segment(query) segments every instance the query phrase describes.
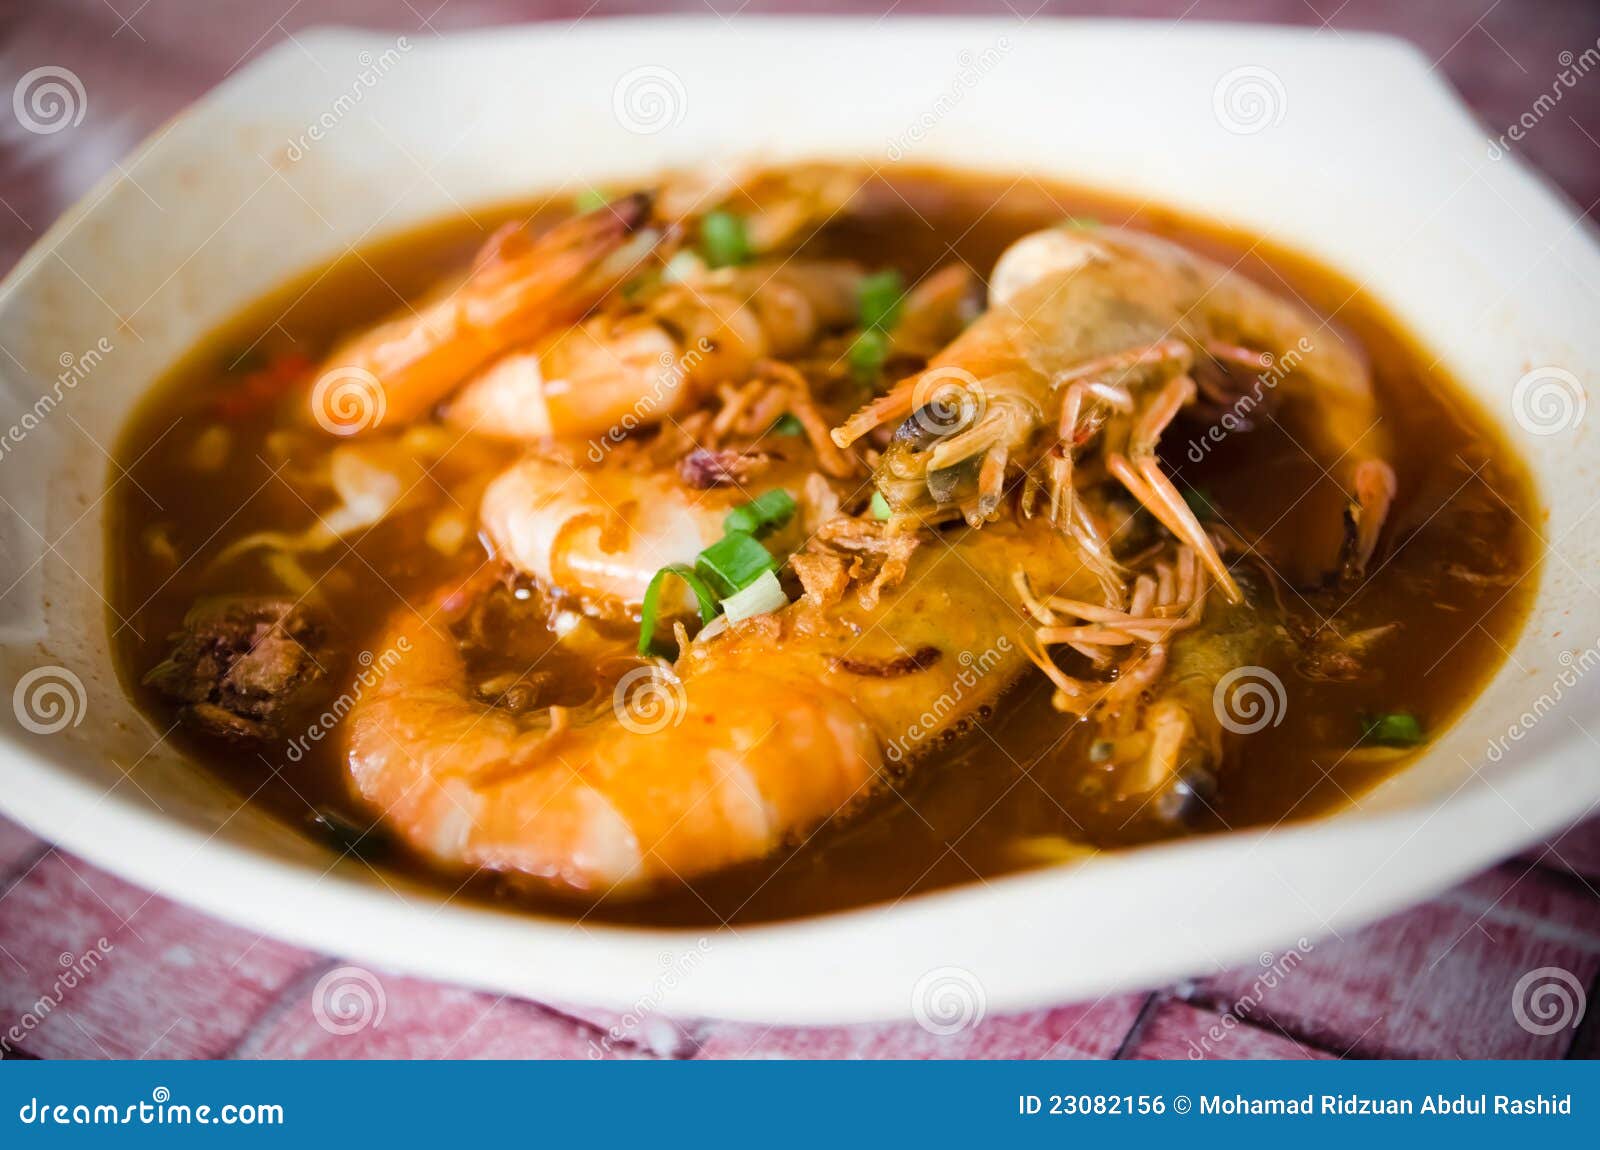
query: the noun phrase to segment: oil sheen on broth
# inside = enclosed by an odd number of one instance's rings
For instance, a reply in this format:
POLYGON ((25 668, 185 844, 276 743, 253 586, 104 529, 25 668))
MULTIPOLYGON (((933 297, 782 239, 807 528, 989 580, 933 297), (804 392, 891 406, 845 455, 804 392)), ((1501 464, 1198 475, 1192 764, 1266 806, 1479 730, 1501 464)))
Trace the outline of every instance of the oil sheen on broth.
MULTIPOLYGON (((1327 315, 1370 357, 1384 420, 1396 445, 1397 499, 1371 577, 1341 598, 1310 604, 1294 588, 1318 573, 1294 568, 1307 532, 1341 514, 1346 497, 1298 442, 1305 413, 1286 401, 1254 413, 1247 432, 1207 438, 1204 426, 1182 426, 1163 440, 1162 461, 1192 504, 1215 507, 1285 574, 1286 618, 1338 616, 1342 626, 1399 625, 1405 641, 1381 644, 1357 676, 1324 675, 1292 644, 1277 644, 1267 667, 1285 689, 1279 720, 1229 745, 1210 802, 1186 833, 1206 833, 1316 816, 1351 801, 1406 762, 1410 752, 1361 740, 1361 725, 1404 714, 1433 737, 1471 700, 1513 640, 1536 582, 1535 507, 1525 472, 1451 380, 1381 309, 1342 278, 1289 253, 1162 211, 1061 187, 914 169, 868 185, 854 206, 807 241, 804 253, 900 270, 909 282, 957 258, 984 274, 1013 239, 1068 217, 1099 219, 1174 238, 1327 315)), ((319 690, 334 720, 326 737, 278 737, 252 749, 181 726, 170 734, 187 753, 288 822, 385 867, 428 879, 436 876, 350 797, 336 724, 353 677, 371 663, 386 614, 483 565, 475 514, 486 481, 518 457, 515 447, 474 437, 451 441, 389 519, 319 552, 302 554, 295 573, 258 561, 215 562, 225 545, 253 531, 304 532, 314 513, 292 478, 324 468, 340 440, 283 416, 266 364, 318 360, 340 336, 384 316, 465 262, 496 223, 542 210, 518 204, 473 223, 453 220, 380 245, 292 283, 204 341, 154 390, 126 429, 117 456, 129 477, 110 492, 111 604, 131 625, 114 631, 125 686, 161 731, 173 724, 174 705, 141 681, 165 657, 188 609, 208 596, 285 592, 285 583, 304 579, 335 624, 319 690), (463 533, 454 553, 421 542, 430 529, 463 533)), ((878 902, 1072 857, 1067 842, 1112 849, 1174 835, 1173 824, 1108 801, 1090 726, 1053 711, 1045 677, 1031 673, 1000 701, 1000 718, 937 750, 847 818, 826 825, 795 848, 639 899, 584 906, 499 876, 475 875, 465 888, 474 897, 610 921, 669 924, 771 920, 878 902)), ((496 656, 513 669, 545 656, 550 636, 511 617, 488 623, 503 640, 496 656)), ((541 662, 560 695, 582 696, 594 683, 583 661, 559 657, 541 662)), ((627 621, 609 621, 600 630, 623 637, 627 621)))

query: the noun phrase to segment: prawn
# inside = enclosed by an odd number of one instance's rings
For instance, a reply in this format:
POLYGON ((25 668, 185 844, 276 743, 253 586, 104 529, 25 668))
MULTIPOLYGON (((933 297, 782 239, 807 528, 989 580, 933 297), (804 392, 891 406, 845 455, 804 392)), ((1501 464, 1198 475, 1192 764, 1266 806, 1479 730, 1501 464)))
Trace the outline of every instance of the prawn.
POLYGON ((631 895, 766 856, 866 799, 899 767, 983 715, 1026 668, 1019 615, 1003 590, 1005 573, 1017 567, 1065 593, 1085 593, 1094 583, 1060 533, 1037 519, 966 533, 943 548, 918 550, 907 582, 865 606, 853 600, 825 604, 806 598, 693 643, 675 665, 643 660, 587 705, 518 715, 483 702, 473 691, 463 652, 444 623, 462 596, 445 590, 423 612, 407 605, 391 618, 379 643, 407 653, 348 714, 344 752, 353 787, 407 843, 444 866, 485 869, 537 879, 558 892, 631 895), (938 563, 938 578, 920 578, 938 563))
MULTIPOLYGON (((577 321, 621 281, 635 261, 623 257, 626 240, 640 232, 650 215, 651 197, 639 193, 565 221, 541 235, 532 235, 524 225, 509 224, 489 239, 463 282, 402 316, 381 323, 335 348, 323 363, 313 387, 313 407, 352 398, 346 390, 353 384, 378 393, 360 398, 393 422, 407 422, 422 416, 484 364, 508 348, 577 321)), ((316 411, 325 426, 333 413, 316 411)), ((376 425, 380 419, 370 419, 355 431, 376 425)))
MULTIPOLYGON (((814 221, 843 209, 860 185, 860 176, 821 167, 724 171, 709 179, 682 172, 652 191, 625 195, 535 236, 525 224, 508 224, 487 241, 464 280, 398 317, 379 324, 337 347, 325 360, 313 386, 313 412, 339 434, 354 434, 383 420, 403 422, 419 418, 470 380, 477 386, 457 411, 457 419, 516 440, 591 434, 604 430, 642 401, 670 414, 678 404, 662 402, 662 387, 676 393, 681 355, 712 356, 697 337, 683 344, 652 326, 595 317, 592 324, 572 329, 620 286, 654 283, 674 250, 706 278, 708 312, 732 312, 725 325, 748 348, 751 324, 777 322, 773 354, 786 354, 783 308, 795 306, 802 333, 812 304, 832 315, 833 304, 802 286, 800 303, 782 283, 754 301, 753 285, 775 276, 774 266, 707 273, 690 252, 677 250, 699 218, 722 202, 739 207, 751 255, 774 252, 814 221), (739 298, 730 308, 725 299, 729 285, 739 298)), ((657 293, 665 311, 681 304, 682 284, 657 293)))
POLYGON ((597 315, 572 328, 553 331, 530 345, 507 352, 469 380, 447 409, 448 421, 493 436, 530 442, 606 435, 614 429, 649 426, 693 407, 719 384, 745 380, 766 360, 790 358, 808 349, 822 335, 849 327, 855 321, 862 271, 852 263, 797 259, 784 264, 763 263, 706 272, 691 281, 666 284, 643 297, 629 313, 597 315))
MULTIPOLYGON (((637 614, 652 576, 664 566, 692 566, 699 552, 723 536, 726 515, 751 495, 735 485, 698 490, 672 471, 621 466, 585 467, 564 456, 548 453, 527 456, 494 479, 484 493, 479 518, 495 553, 519 573, 536 579, 542 586, 582 599, 596 613, 616 617, 637 614)), ((777 460, 761 473, 761 490, 782 489, 797 498, 805 488, 806 469, 777 460)), ((692 611, 696 604, 692 593, 678 581, 670 581, 662 588, 662 610, 669 615, 692 611)), ((776 549, 799 540, 798 521, 767 540, 776 549)))
POLYGON ((868 179, 870 170, 849 165, 811 164, 772 167, 742 163, 728 165, 719 163, 696 170, 678 171, 664 181, 657 198, 657 215, 682 227, 719 206, 740 216, 750 252, 760 256, 790 247, 849 206, 868 179))
POLYGON ((1277 636, 1271 620, 1247 601, 1210 608, 1194 550, 1182 545, 1158 557, 1136 578, 1128 602, 1114 608, 1057 595, 1036 596, 1024 577, 1016 576, 1016 586, 1029 613, 1037 623, 1027 655, 1054 685, 1054 708, 1096 724, 1091 759, 1116 770, 1115 798, 1151 804, 1165 821, 1185 821, 1216 791, 1216 767, 1222 760, 1225 715, 1241 725, 1264 726, 1282 713, 1281 683, 1260 664, 1277 636), (1094 680, 1068 675, 1044 651, 1056 645, 1069 647, 1111 677, 1094 680), (1228 688, 1242 680, 1241 694, 1228 688))
POLYGON ((1306 311, 1231 271, 1167 241, 1119 229, 1051 229, 1024 237, 1007 250, 994 269, 989 310, 922 370, 859 411, 832 433, 841 448, 886 422, 898 425, 875 479, 890 507, 903 514, 940 514, 958 508, 974 525, 994 516, 1007 475, 1045 460, 1052 519, 1095 553, 1101 544, 1074 505, 1074 471, 1091 440, 1100 440, 1104 468, 1198 557, 1230 603, 1242 595, 1213 543, 1162 469, 1154 451, 1161 433, 1198 392, 1191 372, 1199 358, 1263 373, 1287 368, 1286 378, 1314 404, 1319 445, 1351 497, 1337 566, 1346 580, 1365 574, 1397 487, 1367 368, 1357 355, 1306 311))

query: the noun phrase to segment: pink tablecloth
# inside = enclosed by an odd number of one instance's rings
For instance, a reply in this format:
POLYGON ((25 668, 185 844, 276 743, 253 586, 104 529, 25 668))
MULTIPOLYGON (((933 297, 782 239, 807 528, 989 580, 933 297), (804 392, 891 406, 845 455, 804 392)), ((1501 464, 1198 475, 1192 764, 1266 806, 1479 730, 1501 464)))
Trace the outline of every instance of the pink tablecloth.
POLYGON ((1344 937, 1325 938, 1183 984, 982 1021, 943 1036, 915 1024, 803 1029, 669 1019, 645 1003, 635 1018, 500 997, 341 962, 228 926, 130 885, 0 822, 0 1029, 42 1012, 10 1045, 27 1054, 48 1057, 965 1057, 969 1058, 1536 1057, 1600 1057, 1600 1027, 1575 1005, 1600 989, 1600 819, 1537 851, 1493 869, 1434 900, 1344 937), (73 988, 55 990, 63 970, 87 970, 73 988))
MULTIPOLYGON (((1600 1057, 1600 1023, 1582 1008, 1600 989, 1600 819, 1419 906, 1365 929, 1185 983, 1009 1017, 991 1017, 943 1036, 915 1024, 801 1030, 674 1019, 648 1008, 628 1017, 506 998, 346 964, 223 924, 131 886, 0 820, 0 1051, 42 1057, 587 1057, 592 1056, 805 1057, 1600 1057)), ((74 200, 160 121, 262 49, 313 23, 377 24, 416 35, 516 17, 591 18, 633 7, 577 1, 389 4, 371 0, 261 4, 248 0, 63 0, 9 12, 0 47, 0 92, 41 63, 68 66, 85 82, 90 111, 72 131, 32 137, 0 115, 0 266, 7 266, 74 200)), ((1322 28, 1326 36, 1367 27, 1409 36, 1459 86, 1498 135, 1548 89, 1558 66, 1597 42, 1600 17, 1588 6, 1540 0, 1387 4, 1372 0, 1233 0, 1104 2, 1046 9, 1193 19, 1264 19, 1322 28)), ((1586 208, 1600 196, 1600 79, 1581 81, 1523 143, 1522 152, 1586 208)), ((751 14, 785 5, 686 2, 648 7, 751 14)), ((962 5, 904 3, 896 11, 960 11, 962 5)), ((1013 7, 1018 18, 1035 18, 1032 2, 1013 7)))

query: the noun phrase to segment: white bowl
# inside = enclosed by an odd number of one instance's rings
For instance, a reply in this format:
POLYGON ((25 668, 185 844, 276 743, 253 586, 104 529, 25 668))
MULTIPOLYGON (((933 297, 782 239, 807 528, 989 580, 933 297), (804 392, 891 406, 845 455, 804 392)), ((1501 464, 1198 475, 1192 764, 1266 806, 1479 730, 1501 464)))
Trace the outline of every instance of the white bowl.
POLYGON ((48 232, 0 288, 0 377, 11 435, 0 458, 3 681, 19 685, 0 746, 0 804, 39 833, 149 888, 258 930, 359 960, 538 998, 618 1006, 649 1000, 668 1014, 807 1023, 907 1016, 918 980, 937 967, 961 968, 997 1012, 1191 975, 1378 916, 1439 889, 1586 814, 1600 796, 1592 742, 1577 722, 1596 710, 1600 605, 1590 586, 1600 534, 1583 525, 1598 489, 1590 424, 1528 401, 1556 398, 1600 365, 1600 255, 1570 208, 1510 158, 1494 159, 1487 138, 1414 50, 1390 39, 1201 25, 740 19, 535 26, 408 42, 370 33, 320 31, 270 52, 179 118, 48 232), (447 901, 439 891, 347 863, 282 827, 180 758, 122 696, 107 653, 103 517, 109 446, 138 395, 199 336, 268 290, 355 245, 436 216, 545 189, 753 153, 777 160, 820 155, 938 162, 1055 177, 1147 197, 1275 238, 1357 278, 1451 367, 1532 462, 1551 546, 1533 614, 1502 669, 1472 708, 1421 760, 1344 813, 1313 823, 1186 841, 816 919, 707 933, 575 925, 447 901), (84 686, 54 734, 39 691, 66 671, 84 686), (699 952, 663 993, 663 953, 699 952), (1552 392, 1515 392, 1518 379, 1541 366, 1573 373, 1538 377, 1552 392), (66 355, 89 369, 75 386, 54 387, 66 355), (56 392, 40 419, 23 419, 41 394, 56 392))

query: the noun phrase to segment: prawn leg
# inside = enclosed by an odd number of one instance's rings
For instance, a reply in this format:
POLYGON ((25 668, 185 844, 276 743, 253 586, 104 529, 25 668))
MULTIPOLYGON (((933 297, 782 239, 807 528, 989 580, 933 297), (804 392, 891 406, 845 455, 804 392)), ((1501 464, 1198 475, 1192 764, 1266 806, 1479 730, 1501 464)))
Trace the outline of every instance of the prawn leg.
POLYGON ((1134 429, 1128 456, 1112 452, 1107 458, 1107 468, 1176 537, 1195 551, 1230 602, 1240 602, 1243 594, 1191 509, 1161 470, 1156 451, 1159 436, 1183 405, 1194 400, 1196 391, 1193 381, 1186 375, 1172 381, 1149 405, 1134 429))

